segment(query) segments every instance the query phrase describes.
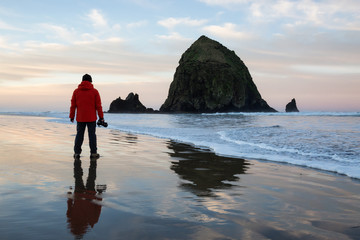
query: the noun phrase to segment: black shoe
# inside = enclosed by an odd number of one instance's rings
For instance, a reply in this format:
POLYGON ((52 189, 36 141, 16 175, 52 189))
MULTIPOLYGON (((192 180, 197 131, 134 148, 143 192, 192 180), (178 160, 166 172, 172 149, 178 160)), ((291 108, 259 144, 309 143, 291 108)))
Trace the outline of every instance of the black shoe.
POLYGON ((75 158, 73 159, 80 159, 80 154, 79 153, 75 153, 73 157, 75 158))
POLYGON ((101 156, 97 153, 91 153, 90 158, 93 159, 97 159, 101 156))

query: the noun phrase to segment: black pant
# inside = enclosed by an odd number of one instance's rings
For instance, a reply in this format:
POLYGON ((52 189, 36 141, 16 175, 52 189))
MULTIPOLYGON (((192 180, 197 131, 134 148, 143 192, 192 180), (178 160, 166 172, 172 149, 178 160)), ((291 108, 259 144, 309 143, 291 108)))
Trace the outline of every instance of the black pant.
POLYGON ((75 140, 74 151, 76 154, 80 154, 82 151, 81 147, 83 143, 84 138, 84 134, 86 126, 87 126, 88 130, 89 144, 91 152, 92 153, 97 153, 97 149, 96 132, 95 134, 96 126, 96 121, 92 122, 77 122, 77 132, 75 140))

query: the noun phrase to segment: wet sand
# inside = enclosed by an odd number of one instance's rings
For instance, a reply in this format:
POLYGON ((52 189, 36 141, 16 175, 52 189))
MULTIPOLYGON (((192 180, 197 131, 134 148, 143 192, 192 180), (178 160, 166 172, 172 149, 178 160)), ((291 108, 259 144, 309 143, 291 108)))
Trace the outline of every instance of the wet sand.
POLYGON ((97 129, 98 147, 101 158, 95 161, 90 160, 87 136, 84 142, 82 155, 79 162, 73 159, 73 144, 76 125, 61 124, 38 117, 0 116, 0 165, 0 239, 196 239, 360 239, 360 181, 347 177, 289 165, 216 156, 211 151, 168 140, 139 135, 134 135, 103 128, 97 129))

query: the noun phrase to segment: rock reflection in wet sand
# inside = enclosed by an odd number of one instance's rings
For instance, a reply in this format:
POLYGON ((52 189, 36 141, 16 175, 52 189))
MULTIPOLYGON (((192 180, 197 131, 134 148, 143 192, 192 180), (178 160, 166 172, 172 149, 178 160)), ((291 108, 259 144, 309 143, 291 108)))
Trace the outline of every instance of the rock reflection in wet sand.
POLYGON ((192 147, 189 145, 170 141, 168 144, 168 148, 172 150, 169 154, 171 157, 171 162, 172 164, 171 169, 181 177, 180 178, 186 181, 181 183, 181 187, 200 197, 205 197, 207 196, 212 197, 216 196, 212 191, 216 189, 227 189, 236 186, 234 183, 240 180, 239 174, 245 174, 247 169, 249 168, 249 164, 246 160, 235 158, 225 157, 221 157, 208 150, 205 150, 192 147))

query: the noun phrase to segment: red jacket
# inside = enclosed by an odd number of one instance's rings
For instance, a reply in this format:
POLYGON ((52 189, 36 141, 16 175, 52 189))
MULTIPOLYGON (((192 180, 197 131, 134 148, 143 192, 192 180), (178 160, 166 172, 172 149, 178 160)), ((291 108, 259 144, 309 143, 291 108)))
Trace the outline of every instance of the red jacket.
POLYGON ((69 118, 74 120, 75 115, 75 111, 77 108, 76 121, 79 122, 92 122, 97 120, 96 110, 99 118, 104 118, 101 104, 101 100, 99 92, 94 88, 92 83, 87 81, 82 81, 79 85, 77 89, 75 89, 72 96, 71 103, 69 118))

